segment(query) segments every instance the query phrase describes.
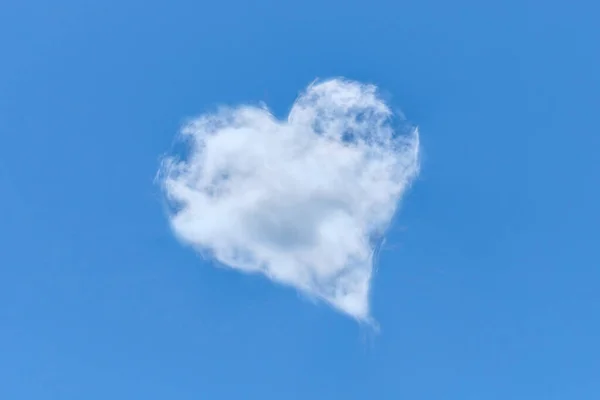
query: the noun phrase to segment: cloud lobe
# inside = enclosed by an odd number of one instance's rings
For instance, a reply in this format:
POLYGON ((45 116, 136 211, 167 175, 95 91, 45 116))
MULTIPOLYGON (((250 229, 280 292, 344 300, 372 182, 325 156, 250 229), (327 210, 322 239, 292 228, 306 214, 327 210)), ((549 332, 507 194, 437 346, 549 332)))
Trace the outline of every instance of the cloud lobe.
POLYGON ((276 282, 293 287, 309 296, 322 299, 338 310, 364 322, 370 318, 369 292, 373 269, 374 249, 392 220, 402 195, 418 173, 419 142, 416 128, 405 134, 393 126, 393 112, 379 96, 375 86, 341 79, 334 79, 311 84, 295 101, 286 120, 278 120, 265 107, 243 106, 220 109, 216 112, 198 116, 180 131, 188 146, 186 157, 169 156, 164 159, 159 176, 165 195, 172 207, 169 217, 173 231, 180 240, 229 267, 246 272, 263 274, 276 282))

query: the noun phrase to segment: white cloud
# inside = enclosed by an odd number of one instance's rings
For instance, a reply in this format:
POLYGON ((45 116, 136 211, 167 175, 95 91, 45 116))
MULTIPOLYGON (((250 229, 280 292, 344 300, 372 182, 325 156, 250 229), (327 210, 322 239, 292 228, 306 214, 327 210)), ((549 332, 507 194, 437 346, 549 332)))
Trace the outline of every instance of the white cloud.
POLYGON ((260 272, 274 281, 291 286, 312 297, 324 300, 337 309, 361 321, 370 320, 369 292, 373 269, 374 248, 385 232, 407 187, 418 172, 418 134, 416 129, 405 135, 392 128, 392 111, 378 95, 376 87, 346 80, 334 79, 310 85, 293 104, 287 120, 278 120, 265 108, 246 106, 220 109, 217 113, 203 115, 190 122, 181 132, 189 147, 189 154, 183 159, 173 156, 165 159, 159 176, 167 198, 174 207, 169 217, 174 232, 180 240, 229 267, 246 272, 260 272))

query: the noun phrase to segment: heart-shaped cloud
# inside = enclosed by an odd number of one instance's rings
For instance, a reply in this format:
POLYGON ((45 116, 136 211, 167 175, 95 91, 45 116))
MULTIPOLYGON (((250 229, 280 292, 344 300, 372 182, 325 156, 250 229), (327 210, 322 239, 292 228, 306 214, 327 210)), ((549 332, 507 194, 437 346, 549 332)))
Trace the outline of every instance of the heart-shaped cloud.
POLYGON ((172 227, 179 239, 227 266, 246 272, 260 272, 274 281, 291 286, 312 297, 321 298, 337 309, 361 321, 369 320, 369 289, 373 272, 374 250, 391 221, 403 193, 418 172, 419 143, 416 128, 404 135, 392 128, 392 111, 377 94, 376 87, 342 79, 334 79, 311 85, 301 94, 292 107, 287 120, 277 120, 266 108, 247 106, 223 109, 194 119, 181 131, 189 146, 189 153, 184 159, 173 156, 164 159, 160 176, 162 186, 173 210, 169 216, 172 227))

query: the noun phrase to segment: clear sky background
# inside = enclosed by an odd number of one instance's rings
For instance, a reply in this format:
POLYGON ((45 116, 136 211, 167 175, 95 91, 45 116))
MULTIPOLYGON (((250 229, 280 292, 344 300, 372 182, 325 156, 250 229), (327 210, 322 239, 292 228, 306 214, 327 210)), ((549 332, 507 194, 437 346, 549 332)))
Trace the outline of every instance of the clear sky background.
POLYGON ((75 1, 5 0, 0 3, 0 377, 1 399, 499 399, 600 399, 600 212, 599 109, 600 99, 599 5, 591 1, 303 1, 75 1), (153 182, 160 156, 170 149, 181 122, 215 105, 264 101, 283 118, 300 90, 317 77, 341 76, 377 84, 421 131, 423 168, 390 232, 373 284, 372 313, 382 327, 377 335, 326 306, 313 304, 292 291, 261 278, 213 267, 173 239, 164 212, 160 190, 153 182))

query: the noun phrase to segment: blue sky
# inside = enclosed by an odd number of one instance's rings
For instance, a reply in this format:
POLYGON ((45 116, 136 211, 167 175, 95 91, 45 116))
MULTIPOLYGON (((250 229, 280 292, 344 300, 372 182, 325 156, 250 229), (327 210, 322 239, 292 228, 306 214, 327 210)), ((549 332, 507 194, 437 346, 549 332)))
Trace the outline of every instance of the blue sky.
POLYGON ((600 255, 597 247, 600 203, 597 108, 600 102, 598 6, 592 2, 520 1, 490 2, 425 0, 417 2, 367 1, 244 2, 4 1, 0 6, 0 205, 4 211, 0 223, 0 397, 8 399, 334 399, 597 399, 600 395, 600 255), (170 230, 161 192, 154 180, 161 156, 170 150, 182 122, 219 104, 266 103, 283 119, 300 91, 314 79, 333 76, 374 83, 420 129, 422 168, 391 229, 372 282, 371 312, 382 328, 377 335, 323 304, 313 304, 294 291, 262 278, 212 266, 176 240, 170 230))

